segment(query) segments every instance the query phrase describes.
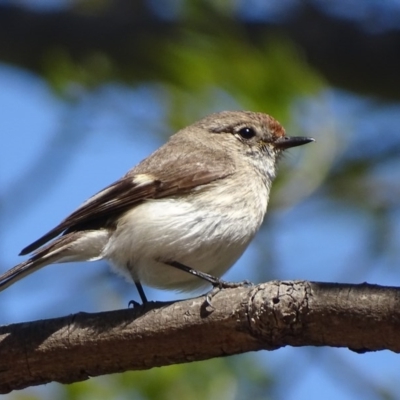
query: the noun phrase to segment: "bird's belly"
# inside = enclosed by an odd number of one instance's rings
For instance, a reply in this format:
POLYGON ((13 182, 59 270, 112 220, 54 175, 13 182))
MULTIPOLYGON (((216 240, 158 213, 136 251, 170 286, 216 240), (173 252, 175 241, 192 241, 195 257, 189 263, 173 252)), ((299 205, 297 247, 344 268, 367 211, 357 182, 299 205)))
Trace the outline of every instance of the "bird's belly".
POLYGON ((105 250, 104 255, 123 274, 150 286, 182 290, 192 290, 208 284, 199 278, 177 269, 164 263, 170 261, 176 261, 187 266, 219 277, 231 267, 244 251, 262 222, 263 213, 257 218, 251 217, 245 208, 238 210, 232 210, 232 198, 228 208, 211 206, 206 203, 194 206, 192 201, 185 201, 181 199, 164 199, 146 202, 126 213, 122 219, 105 250))

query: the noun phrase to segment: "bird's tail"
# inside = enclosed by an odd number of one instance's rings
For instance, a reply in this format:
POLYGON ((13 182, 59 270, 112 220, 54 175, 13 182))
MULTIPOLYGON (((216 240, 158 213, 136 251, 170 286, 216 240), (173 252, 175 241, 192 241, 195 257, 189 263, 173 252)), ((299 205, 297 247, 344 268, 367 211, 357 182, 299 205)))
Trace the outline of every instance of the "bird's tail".
POLYGON ((17 265, 0 276, 0 292, 19 280, 36 271, 50 264, 78 261, 91 261, 102 258, 101 253, 109 238, 109 232, 101 230, 95 231, 81 231, 69 233, 60 237, 54 241, 38 250, 31 258, 17 265))
MULTIPOLYGON (((0 291, 5 289, 19 280, 30 274, 47 265, 53 262, 50 260, 42 259, 33 260, 35 259, 31 258, 17 265, 0 276, 0 291)), ((56 258, 52 261, 56 263, 56 258)))

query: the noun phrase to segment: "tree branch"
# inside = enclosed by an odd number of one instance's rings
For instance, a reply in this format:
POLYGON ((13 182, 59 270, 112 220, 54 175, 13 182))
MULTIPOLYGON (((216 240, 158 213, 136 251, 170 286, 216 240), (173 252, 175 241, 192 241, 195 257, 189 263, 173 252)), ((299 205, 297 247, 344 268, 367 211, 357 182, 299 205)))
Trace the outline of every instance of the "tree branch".
POLYGON ((387 349, 400 353, 400 289, 363 284, 359 285, 320 283, 301 281, 276 281, 255 286, 221 290, 212 300, 213 307, 205 306, 205 296, 172 303, 150 303, 145 307, 92 314, 80 313, 61 318, 23 323, 0 327, 0 393, 7 393, 13 390, 54 381, 69 383, 85 380, 92 376, 125 371, 148 369, 153 367, 200 360, 258 350, 273 350, 286 345, 297 346, 322 346, 347 347, 358 352, 373 351, 387 349))

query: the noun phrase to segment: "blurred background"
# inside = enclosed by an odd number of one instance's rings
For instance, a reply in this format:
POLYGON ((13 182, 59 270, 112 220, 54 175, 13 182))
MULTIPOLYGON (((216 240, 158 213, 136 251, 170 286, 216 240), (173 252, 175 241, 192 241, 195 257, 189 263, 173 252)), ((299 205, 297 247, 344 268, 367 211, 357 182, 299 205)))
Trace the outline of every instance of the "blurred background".
MULTIPOLYGON (((269 113, 280 121, 290 135, 314 136, 316 143, 289 151, 281 163, 266 221, 249 249, 225 278, 230 281, 248 279, 257 283, 273 279, 296 279, 400 286, 400 0, 351 0, 229 0, 221 1, 145 0, 0 0, 0 32, 1 232, 0 271, 5 271, 20 261, 19 251, 58 223, 88 197, 114 181, 167 140, 174 131, 210 113, 223 110, 244 109, 269 113)), ((313 399, 400 399, 400 356, 385 351, 360 355, 343 348, 286 348, 271 352, 261 352, 182 365, 101 377, 70 385, 50 384, 9 394, 8 399, 262 399, 292 400, 313 399)), ((52 266, 44 269, 0 293, 0 325, 68 315, 79 311, 96 312, 127 307, 129 300, 139 300, 135 288, 113 273, 104 262, 52 266)), ((149 300, 177 300, 195 295, 146 290, 149 300)))

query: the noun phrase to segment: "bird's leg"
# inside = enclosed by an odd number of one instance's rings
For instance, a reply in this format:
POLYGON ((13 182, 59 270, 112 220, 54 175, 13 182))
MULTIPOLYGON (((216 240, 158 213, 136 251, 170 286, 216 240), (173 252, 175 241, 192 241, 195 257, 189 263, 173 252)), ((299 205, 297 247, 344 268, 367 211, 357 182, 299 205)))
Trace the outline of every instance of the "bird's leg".
POLYGON ((169 262, 165 262, 165 263, 182 271, 186 272, 190 274, 198 277, 208 282, 215 287, 220 285, 222 281, 218 278, 212 275, 196 270, 176 261, 171 261, 169 262))
POLYGON ((185 272, 189 273, 202 279, 210 283, 214 287, 206 294, 206 303, 210 306, 212 306, 211 303, 212 298, 222 289, 227 288, 236 288, 238 287, 252 285, 252 283, 248 281, 236 282, 229 282, 219 279, 219 278, 209 274, 196 270, 176 261, 165 262, 165 263, 178 269, 185 272))
MULTIPOLYGON (((140 282, 138 281, 134 281, 136 287, 142 302, 142 305, 146 305, 148 302, 147 298, 144 292, 144 290, 140 282)), ((128 302, 128 307, 132 305, 133 307, 137 307, 141 305, 137 302, 133 300, 132 300, 128 302)))

